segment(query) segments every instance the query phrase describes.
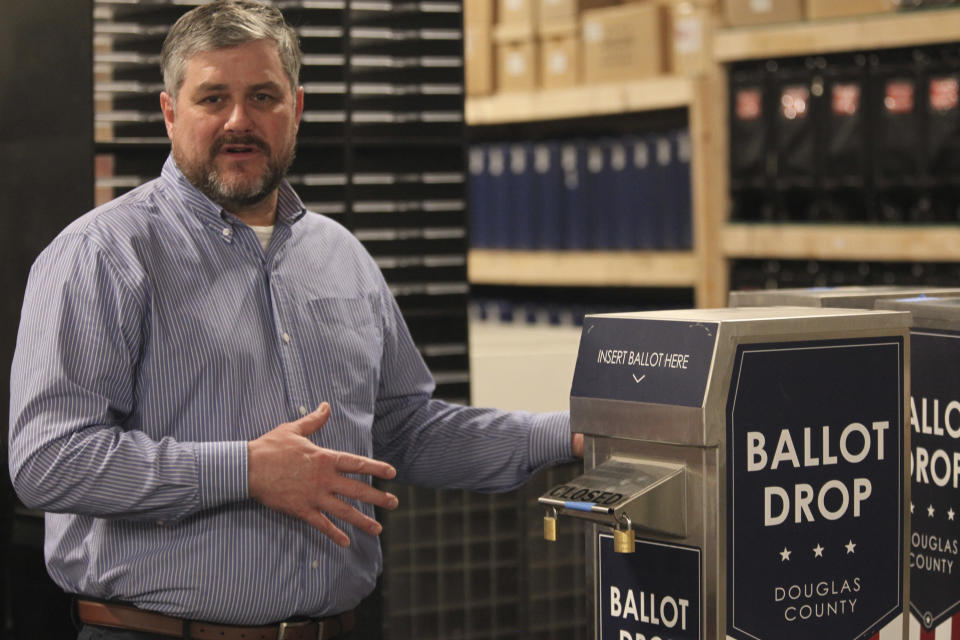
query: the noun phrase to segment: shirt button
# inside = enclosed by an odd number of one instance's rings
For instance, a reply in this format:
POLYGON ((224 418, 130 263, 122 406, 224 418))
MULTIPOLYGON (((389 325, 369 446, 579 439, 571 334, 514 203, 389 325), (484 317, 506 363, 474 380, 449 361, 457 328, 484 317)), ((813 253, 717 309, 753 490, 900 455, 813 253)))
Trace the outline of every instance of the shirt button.
POLYGON ((301 416, 305 416, 308 412, 307 408, 306 407, 301 405, 299 408, 299 412, 301 416))
POLYGON ((314 569, 318 569, 319 565, 319 561, 318 560, 314 560, 311 564, 311 567, 314 569))
POLYGON ((226 227, 222 229, 222 235, 225 237, 230 237, 232 234, 232 229, 228 227, 226 227))
POLYGON ((284 343, 289 343, 291 339, 291 337, 288 333, 284 332, 281 337, 284 343))

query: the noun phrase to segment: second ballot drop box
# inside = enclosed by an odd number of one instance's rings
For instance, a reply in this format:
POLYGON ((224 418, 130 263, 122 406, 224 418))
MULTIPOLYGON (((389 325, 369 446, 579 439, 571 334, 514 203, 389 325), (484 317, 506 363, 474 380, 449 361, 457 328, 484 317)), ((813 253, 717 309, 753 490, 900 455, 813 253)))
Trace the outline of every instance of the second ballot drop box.
POLYGON ((913 314, 909 428, 911 435, 911 500, 913 508, 910 542, 910 640, 960 640, 960 297, 939 297, 919 296, 914 298, 878 300, 877 307, 909 311, 913 314))
POLYGON ((586 520, 592 637, 602 640, 826 640, 905 639, 907 594, 905 524, 909 516, 908 443, 904 427, 909 315, 905 312, 789 307, 641 312, 585 317, 570 400, 572 430, 585 434, 584 475, 549 489, 543 496, 545 538, 553 537, 556 527, 580 526, 586 520))
POLYGON ((921 295, 960 295, 960 288, 881 285, 871 286, 818 287, 735 291, 730 293, 729 300, 730 307, 747 307, 780 305, 797 306, 835 307, 873 309, 879 300, 921 295))

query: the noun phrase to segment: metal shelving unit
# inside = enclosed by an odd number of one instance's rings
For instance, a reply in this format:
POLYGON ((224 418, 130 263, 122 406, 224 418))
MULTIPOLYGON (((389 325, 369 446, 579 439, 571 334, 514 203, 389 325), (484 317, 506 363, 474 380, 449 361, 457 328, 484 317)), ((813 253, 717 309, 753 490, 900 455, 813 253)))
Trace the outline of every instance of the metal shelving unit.
POLYGON ((693 246, 690 250, 614 251, 535 251, 472 249, 469 253, 469 276, 472 284, 499 285, 684 288, 692 289, 698 307, 718 304, 721 289, 725 287, 715 272, 708 268, 715 246, 715 216, 710 208, 716 206, 711 196, 716 178, 709 169, 716 152, 717 140, 711 129, 714 125, 712 111, 706 107, 711 103, 712 81, 707 75, 675 76, 663 75, 622 83, 590 85, 530 92, 505 93, 467 99, 466 107, 467 123, 472 127, 512 126, 516 128, 554 121, 584 121, 589 119, 634 117, 673 110, 684 110, 692 146, 691 183, 693 246))
MULTIPOLYGON (((875 282, 902 284, 946 278, 959 267, 960 231, 954 224, 940 222, 894 223, 866 222, 821 223, 811 222, 752 222, 721 220, 718 232, 718 252, 714 254, 714 269, 740 271, 745 267, 758 271, 753 277, 763 279, 761 271, 797 271, 788 277, 807 278, 803 271, 822 267, 819 274, 797 284, 844 283, 855 284, 875 282), (836 272, 827 277, 827 269, 836 272)), ((853 52, 867 52, 944 45, 955 46, 960 20, 960 10, 954 7, 877 14, 837 19, 776 24, 753 27, 718 29, 713 35, 714 58, 723 64, 829 55, 853 52)), ((721 162, 725 173, 730 171, 724 153, 721 162)))

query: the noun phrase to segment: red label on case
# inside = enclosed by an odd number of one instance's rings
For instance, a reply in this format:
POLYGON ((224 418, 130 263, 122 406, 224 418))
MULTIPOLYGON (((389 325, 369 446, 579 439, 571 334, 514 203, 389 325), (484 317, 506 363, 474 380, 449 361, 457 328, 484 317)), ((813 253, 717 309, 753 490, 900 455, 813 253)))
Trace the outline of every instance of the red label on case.
POLYGON ((742 121, 755 120, 762 115, 762 93, 759 89, 753 88, 741 89, 736 93, 735 108, 736 118, 742 121))
POLYGON ((932 78, 929 85, 929 97, 931 109, 935 111, 947 111, 956 109, 960 100, 960 83, 956 77, 952 76, 932 78))
POLYGON ((833 85, 831 95, 832 112, 837 115, 854 115, 858 113, 860 108, 861 90, 860 85, 853 83, 847 83, 833 85))
POLYGON ((905 114, 913 112, 914 108, 914 87, 913 83, 908 81, 895 80, 887 82, 885 91, 884 106, 887 112, 897 114, 905 114))

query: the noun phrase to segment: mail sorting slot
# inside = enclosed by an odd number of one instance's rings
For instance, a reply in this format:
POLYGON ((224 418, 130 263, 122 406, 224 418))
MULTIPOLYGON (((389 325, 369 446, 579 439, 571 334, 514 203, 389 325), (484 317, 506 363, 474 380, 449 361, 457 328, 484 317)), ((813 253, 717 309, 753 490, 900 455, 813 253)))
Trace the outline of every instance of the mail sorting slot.
POLYGON ((585 474, 548 490, 540 499, 546 511, 545 530, 586 520, 590 611, 599 640, 708 639, 714 640, 905 639, 907 590, 908 449, 904 431, 909 313, 890 311, 781 307, 666 311, 586 316, 569 403, 573 430, 585 434, 585 474))
POLYGON ((878 300, 877 307, 910 311, 914 317, 911 335, 911 381, 909 422, 911 434, 911 501, 914 507, 910 539, 910 639, 960 640, 960 603, 960 514, 960 490, 957 485, 960 480, 960 297, 947 298, 919 296, 915 298, 878 300))

